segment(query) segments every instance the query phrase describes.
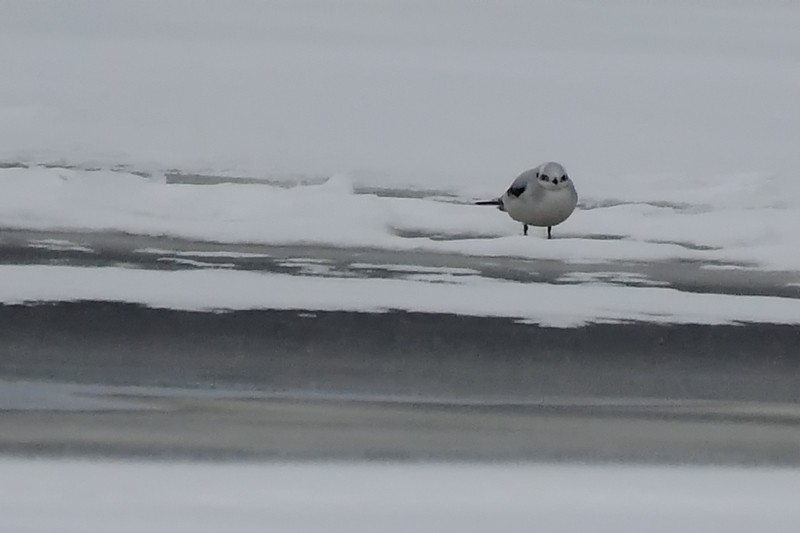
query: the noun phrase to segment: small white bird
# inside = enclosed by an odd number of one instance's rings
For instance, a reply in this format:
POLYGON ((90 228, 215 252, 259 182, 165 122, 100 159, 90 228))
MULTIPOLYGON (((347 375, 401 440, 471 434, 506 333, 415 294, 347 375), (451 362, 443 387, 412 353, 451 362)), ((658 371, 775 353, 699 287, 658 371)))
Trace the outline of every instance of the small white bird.
POLYGON ((529 225, 543 227, 547 227, 547 239, 552 238, 552 227, 566 220, 573 212, 577 204, 578 197, 575 187, 561 164, 554 162, 547 162, 520 174, 501 197, 493 200, 476 202, 476 205, 493 205, 508 213, 511 218, 523 224, 523 234, 527 236, 529 225))

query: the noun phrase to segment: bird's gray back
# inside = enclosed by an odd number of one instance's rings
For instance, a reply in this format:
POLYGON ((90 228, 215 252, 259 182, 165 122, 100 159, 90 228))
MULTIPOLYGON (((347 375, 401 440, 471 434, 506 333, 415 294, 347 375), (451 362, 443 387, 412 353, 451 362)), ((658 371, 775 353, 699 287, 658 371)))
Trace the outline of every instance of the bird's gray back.
POLYGON ((538 180, 537 169, 529 169, 518 176, 512 183, 507 192, 508 195, 518 197, 527 190, 532 189, 539 189, 538 180))

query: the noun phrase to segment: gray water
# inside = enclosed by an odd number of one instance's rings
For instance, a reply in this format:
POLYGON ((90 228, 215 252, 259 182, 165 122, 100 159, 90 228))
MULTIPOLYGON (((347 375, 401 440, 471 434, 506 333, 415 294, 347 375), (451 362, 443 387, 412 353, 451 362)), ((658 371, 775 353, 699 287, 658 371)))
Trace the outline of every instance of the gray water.
MULTIPOLYGON (((370 313, 259 310, 216 313, 152 309, 125 303, 77 302, 52 304, 0 306, 0 452, 25 454, 205 458, 549 460, 782 464, 800 465, 800 327, 760 324, 713 326, 634 323, 593 325, 571 329, 547 328, 506 319, 411 313, 370 313)), ((398 265, 472 269, 487 278, 574 283, 566 274, 608 272, 636 274, 607 280, 619 284, 645 283, 703 292, 798 296, 791 274, 707 269, 696 263, 588 265, 569 265, 558 262, 326 248, 215 244, 111 234, 5 231, 0 234, 0 263, 18 264, 124 265, 135 268, 204 268, 223 262, 225 267, 301 275, 387 277, 407 275, 398 265), (246 257, 208 256, 219 251, 254 254, 246 257)))

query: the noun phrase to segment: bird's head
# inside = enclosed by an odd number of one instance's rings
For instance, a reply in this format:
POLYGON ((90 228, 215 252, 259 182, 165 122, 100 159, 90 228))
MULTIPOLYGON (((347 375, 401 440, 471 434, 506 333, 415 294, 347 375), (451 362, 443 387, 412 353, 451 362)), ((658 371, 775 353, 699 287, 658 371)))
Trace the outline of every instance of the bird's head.
POLYGON ((548 162, 539 166, 537 170, 537 178, 540 185, 546 189, 551 190, 561 189, 569 186, 569 177, 561 164, 554 162, 548 162))

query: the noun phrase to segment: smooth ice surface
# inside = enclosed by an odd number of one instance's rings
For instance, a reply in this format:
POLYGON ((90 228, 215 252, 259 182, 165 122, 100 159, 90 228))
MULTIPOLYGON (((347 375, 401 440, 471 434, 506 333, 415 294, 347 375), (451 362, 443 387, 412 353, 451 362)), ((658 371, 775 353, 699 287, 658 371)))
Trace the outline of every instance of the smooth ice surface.
POLYGON ((601 189, 583 194, 581 207, 565 223, 555 228, 556 240, 544 240, 544 229, 534 228, 530 237, 522 237, 520 226, 497 209, 425 198, 401 198, 355 193, 351 177, 339 175, 315 185, 299 185, 289 188, 275 185, 225 183, 213 185, 176 184, 119 171, 95 171, 38 167, 0 169, 0 227, 17 228, 111 231, 233 243, 312 244, 342 247, 369 247, 409 251, 420 250, 488 256, 510 256, 583 262, 627 260, 650 261, 677 259, 742 263, 756 268, 800 270, 800 180, 754 175, 708 177, 703 180, 666 178, 616 180, 601 189))
POLYGON ((508 465, 454 464, 228 464, 71 461, 0 459, 0 477, 7 489, 0 500, 0 530, 32 533, 107 532, 125 533, 190 531, 194 533, 226 531, 248 532, 367 531, 397 532, 548 531, 655 532, 696 531, 711 532, 794 531, 800 518, 800 508, 796 504, 800 471, 711 467, 655 467, 522 464, 508 465))
POLYGON ((760 296, 690 293, 668 288, 612 286, 603 284, 559 285, 540 283, 522 283, 448 274, 418 274, 410 279, 367 279, 297 276, 214 269, 164 272, 113 267, 93 268, 33 265, 29 266, 0 265, 0 302, 8 304, 56 301, 96 300, 131 302, 155 307, 194 310, 281 309, 379 312, 393 310, 509 317, 557 327, 579 326, 589 322, 617 322, 629 320, 669 323, 719 324, 745 322, 800 324, 800 299, 760 296))
POLYGON ((0 378, 0 409, 4 412, 26 410, 65 411, 104 411, 123 410, 128 411, 152 409, 151 405, 139 399, 129 398, 124 399, 100 387, 88 387, 70 384, 23 381, 11 381, 0 378))

